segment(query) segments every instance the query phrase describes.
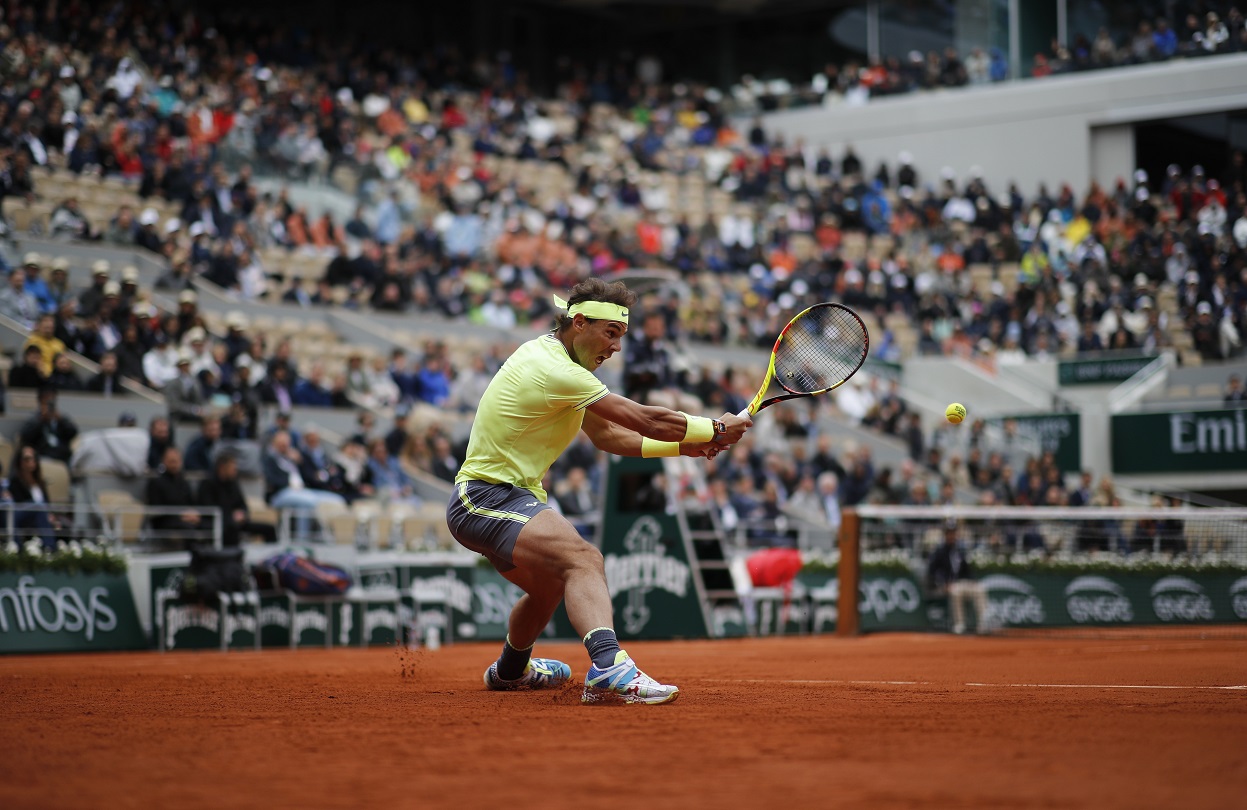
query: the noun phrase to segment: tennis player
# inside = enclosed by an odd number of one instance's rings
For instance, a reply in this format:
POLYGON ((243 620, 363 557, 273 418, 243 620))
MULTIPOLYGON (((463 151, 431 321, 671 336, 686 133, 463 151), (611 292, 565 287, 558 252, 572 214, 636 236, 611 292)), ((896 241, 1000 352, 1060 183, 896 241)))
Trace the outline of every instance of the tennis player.
POLYGON ((593 373, 620 349, 636 296, 623 285, 592 278, 575 285, 566 303, 556 296, 555 303, 563 310, 556 329, 520 346, 498 371, 482 397, 471 433, 466 458, 459 471, 447 511, 448 527, 461 545, 486 557, 504 577, 525 591, 512 610, 502 654, 484 673, 485 686, 492 690, 557 688, 571 677, 567 663, 531 656, 533 645, 564 599, 569 619, 584 642, 592 662, 585 679, 583 702, 603 700, 656 704, 676 699, 678 687, 658 682, 644 674, 620 647, 613 628, 612 605, 600 550, 584 540, 567 520, 547 506, 541 482, 547 470, 583 428, 598 449, 621 456, 709 456, 738 441, 752 421, 729 413, 715 420, 655 406, 646 406, 610 392, 593 373))

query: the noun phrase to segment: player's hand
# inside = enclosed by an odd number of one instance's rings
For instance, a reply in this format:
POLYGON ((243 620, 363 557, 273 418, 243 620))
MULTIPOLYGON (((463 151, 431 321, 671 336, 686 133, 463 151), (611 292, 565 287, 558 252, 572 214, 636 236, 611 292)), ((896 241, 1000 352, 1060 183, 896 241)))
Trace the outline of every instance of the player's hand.
POLYGON ((730 413, 726 413, 718 419, 726 426, 726 432, 715 436, 714 441, 723 446, 729 446, 738 442, 743 436, 746 431, 753 424, 750 415, 740 416, 730 413))
POLYGON ((713 440, 709 442, 697 443, 682 443, 680 446, 681 455, 685 456, 712 459, 727 447, 727 445, 718 443, 713 440))

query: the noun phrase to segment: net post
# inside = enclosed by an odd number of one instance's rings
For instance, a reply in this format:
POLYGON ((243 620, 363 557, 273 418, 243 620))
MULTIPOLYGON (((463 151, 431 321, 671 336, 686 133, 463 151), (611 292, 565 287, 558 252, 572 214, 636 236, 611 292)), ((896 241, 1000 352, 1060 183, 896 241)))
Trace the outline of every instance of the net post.
POLYGON ((860 519, 855 509, 850 508, 842 511, 838 541, 840 554, 838 566, 839 589, 838 593, 836 635, 843 637, 851 637, 859 634, 859 612, 858 599, 860 576, 860 519))

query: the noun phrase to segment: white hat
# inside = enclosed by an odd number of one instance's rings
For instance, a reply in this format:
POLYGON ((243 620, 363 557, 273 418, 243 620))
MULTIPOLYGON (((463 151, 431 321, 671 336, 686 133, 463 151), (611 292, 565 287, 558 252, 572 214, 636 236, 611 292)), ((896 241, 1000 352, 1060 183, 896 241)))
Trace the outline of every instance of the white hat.
POLYGON ((225 323, 229 328, 236 329, 241 331, 247 329, 248 325, 248 320, 245 314, 240 311, 234 310, 226 314, 225 323))
POLYGON ((101 259, 95 261, 92 265, 92 275, 108 275, 110 271, 110 265, 108 261, 101 259))
POLYGON ((189 228, 189 233, 192 238, 205 234, 205 227, 202 221, 196 221, 191 224, 189 228))
POLYGON ((1185 283, 1194 283, 1198 284, 1200 280, 1199 276, 1197 272, 1192 270, 1185 273, 1184 278, 1185 283))
POLYGON ((1150 196, 1148 191, 1146 187, 1139 187, 1136 191, 1135 196, 1137 201, 1142 202, 1147 200, 1150 196))
POLYGON ((197 295, 194 290, 187 289, 180 292, 178 299, 179 303, 197 303, 197 295))
POLYGON ((140 223, 145 226, 154 225, 159 221, 159 214, 154 208, 148 207, 141 212, 139 219, 140 223))
POLYGON ((117 281, 110 280, 103 286, 103 296, 119 296, 121 287, 117 281))
POLYGON ((192 329, 188 330, 185 336, 185 342, 201 342, 206 340, 206 333, 204 329, 200 327, 193 327, 192 329))
POLYGON ((191 352, 185 349, 181 349, 178 353, 177 358, 177 365, 188 364, 188 365, 192 363, 193 359, 191 352))
POLYGON ((165 223, 165 230, 166 234, 171 234, 181 229, 181 221, 177 218, 173 218, 165 223))
POLYGON ((1133 178, 1137 184, 1144 184, 1148 182, 1148 174, 1146 170, 1142 169, 1139 169, 1134 172, 1133 178))
POLYGON ((41 266, 43 263, 42 257, 36 252, 27 252, 23 258, 22 266, 41 266))
POLYGON ((1133 281, 1135 287, 1147 287, 1149 283, 1147 276, 1141 272, 1136 274, 1133 281))
POLYGON ((62 256, 54 258, 51 263, 51 267, 53 271, 67 271, 70 265, 68 259, 62 256))
POLYGON ((1149 309, 1154 308, 1154 303, 1150 297, 1145 296, 1140 299, 1139 307, 1142 309, 1149 309))
POLYGON ((139 282, 140 276, 137 267, 130 265, 123 268, 121 272, 121 276, 123 283, 131 282, 136 284, 139 282))
POLYGON ((63 65, 60 69, 59 74, 60 78, 72 78, 75 74, 75 69, 70 65, 63 65))
POLYGON ((1211 314, 1212 310, 1212 307, 1210 303, 1206 301, 1202 301, 1197 304, 1196 311, 1199 314, 1211 314))

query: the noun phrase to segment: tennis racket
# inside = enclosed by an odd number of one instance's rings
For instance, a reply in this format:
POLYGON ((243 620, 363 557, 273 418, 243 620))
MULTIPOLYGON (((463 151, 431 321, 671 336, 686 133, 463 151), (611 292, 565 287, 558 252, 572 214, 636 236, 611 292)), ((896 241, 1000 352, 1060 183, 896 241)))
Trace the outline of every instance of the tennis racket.
POLYGON ((860 369, 869 353, 869 333, 861 318, 849 308, 836 303, 819 303, 797 314, 780 333, 774 344, 766 377, 754 398, 740 416, 753 415, 777 402, 826 393, 842 385, 860 369), (773 381, 786 393, 764 399, 773 381))

